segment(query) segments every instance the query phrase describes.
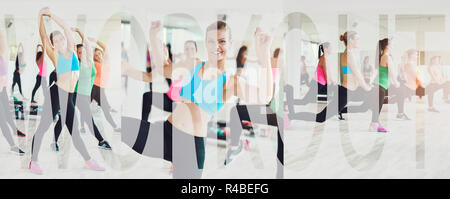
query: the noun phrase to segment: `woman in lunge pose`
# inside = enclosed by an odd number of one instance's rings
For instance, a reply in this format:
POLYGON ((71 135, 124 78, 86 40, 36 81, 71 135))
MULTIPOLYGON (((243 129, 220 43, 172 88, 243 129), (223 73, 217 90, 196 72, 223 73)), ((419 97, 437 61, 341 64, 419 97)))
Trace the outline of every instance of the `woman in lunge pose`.
POLYGON ((387 132, 387 130, 378 123, 379 107, 379 102, 381 98, 377 89, 372 89, 373 85, 367 84, 364 80, 364 78, 361 72, 361 68, 357 54, 355 51, 359 45, 359 37, 357 33, 353 31, 349 31, 340 36, 340 40, 345 43, 346 49, 341 55, 340 61, 342 82, 338 87, 338 97, 330 101, 330 103, 318 114, 307 112, 301 112, 289 115, 290 119, 304 120, 309 121, 324 122, 331 117, 341 112, 346 108, 348 101, 362 101, 363 103, 358 106, 349 107, 347 112, 365 112, 370 109, 372 113, 372 121, 369 128, 370 131, 387 132))
MULTIPOLYGON (((212 116, 222 108, 225 102, 233 96, 237 96, 249 103, 260 104, 266 104, 271 100, 273 87, 270 60, 269 47, 271 43, 271 38, 258 29, 255 35, 257 54, 259 60, 261 75, 258 82, 259 88, 251 87, 242 78, 229 78, 226 65, 226 55, 231 45, 231 32, 225 22, 219 21, 207 27, 205 40, 208 56, 208 60, 197 65, 184 79, 180 99, 168 120, 154 123, 128 117, 122 117, 122 127, 127 129, 127 133, 122 133, 122 141, 137 152, 146 156, 164 159, 173 162, 173 178, 201 178, 205 157, 205 141, 207 133, 208 123, 212 116), (247 95, 247 91, 254 91, 253 95, 247 95)), ((164 59, 164 44, 156 37, 162 27, 160 22, 153 22, 150 32, 150 39, 152 50, 152 60, 157 70, 162 70, 164 59)), ((123 69, 129 73, 133 73, 133 69, 123 69)), ((142 79, 154 77, 150 76, 141 76, 142 79)))

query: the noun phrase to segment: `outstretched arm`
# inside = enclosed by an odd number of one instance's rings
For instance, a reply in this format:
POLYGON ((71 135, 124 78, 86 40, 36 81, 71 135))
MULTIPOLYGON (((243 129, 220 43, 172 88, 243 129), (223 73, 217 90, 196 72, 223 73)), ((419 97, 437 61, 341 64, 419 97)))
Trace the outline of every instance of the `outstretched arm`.
POLYGON ((90 60, 86 57, 91 53, 87 53, 87 52, 91 52, 87 50, 87 48, 88 42, 85 42, 84 35, 78 28, 71 28, 71 30, 77 33, 80 37, 82 41, 83 46, 82 48, 83 54, 82 52, 82 57, 79 57, 79 60, 80 58, 82 64, 87 67, 89 63, 86 61, 90 60))
POLYGON ((261 75, 258 79, 258 87, 253 86, 248 84, 245 78, 238 76, 234 76, 234 78, 230 78, 227 84, 225 92, 224 99, 226 100, 227 96, 236 96, 243 100, 249 104, 268 104, 271 100, 273 96, 273 86, 274 84, 271 70, 270 53, 271 37, 264 33, 258 28, 255 34, 255 44, 256 54, 258 58, 258 62, 260 66, 261 75), (252 91, 256 91, 256 93, 248 93, 252 91))
POLYGON ((52 13, 48 12, 50 13, 50 18, 63 29, 66 38, 67 44, 67 48, 68 48, 70 52, 74 52, 74 42, 72 33, 70 29, 64 22, 62 19, 52 13))
POLYGON ((54 54, 54 51, 50 44, 52 43, 50 41, 46 34, 46 29, 44 23, 43 17, 46 16, 50 16, 48 9, 49 8, 42 8, 39 14, 39 30, 41 41, 44 47, 46 53, 52 62, 54 66, 56 66, 56 62, 54 54))
POLYGON ((151 53, 150 51, 152 62, 156 68, 156 69, 160 69, 164 67, 164 63, 165 61, 164 57, 165 46, 163 42, 158 38, 157 34, 161 31, 162 25, 160 21, 155 21, 157 22, 152 22, 151 27, 149 33, 150 39, 151 53))

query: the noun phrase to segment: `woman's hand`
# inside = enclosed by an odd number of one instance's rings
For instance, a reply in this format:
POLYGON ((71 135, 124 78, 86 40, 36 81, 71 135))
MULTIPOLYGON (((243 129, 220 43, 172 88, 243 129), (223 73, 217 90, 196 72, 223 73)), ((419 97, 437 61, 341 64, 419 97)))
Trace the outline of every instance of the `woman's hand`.
POLYGON ((162 25, 160 21, 153 21, 151 24, 151 26, 149 32, 151 38, 152 38, 156 37, 159 32, 161 31, 162 25))
POLYGON ((41 9, 39 13, 40 15, 50 17, 51 19, 51 13, 49 8, 47 7, 45 7, 41 9))
POLYGON ((264 66, 266 61, 270 63, 270 53, 271 37, 267 34, 263 32, 262 32, 260 28, 257 28, 255 34, 255 45, 256 53, 258 60, 259 63, 264 66))

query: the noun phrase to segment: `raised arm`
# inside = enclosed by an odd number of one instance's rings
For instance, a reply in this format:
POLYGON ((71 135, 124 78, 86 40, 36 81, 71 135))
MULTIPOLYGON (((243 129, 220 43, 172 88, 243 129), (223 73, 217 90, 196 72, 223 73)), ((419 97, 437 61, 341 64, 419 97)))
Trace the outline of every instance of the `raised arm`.
POLYGON ((67 48, 68 48, 70 52, 74 52, 74 42, 72 33, 69 27, 64 23, 62 19, 52 13, 48 12, 50 13, 50 18, 58 25, 63 29, 66 38, 67 44, 67 48))
POLYGON ((19 57, 19 66, 23 67, 24 65, 25 67, 24 53, 23 44, 21 43, 19 43, 18 48, 17 54, 19 55, 19 51, 21 54, 19 57))
POLYGON ((258 58, 258 62, 261 67, 259 68, 262 73, 258 80, 258 87, 253 86, 248 84, 245 78, 238 76, 234 76, 234 78, 230 78, 230 83, 227 82, 226 92, 224 96, 236 96, 243 100, 249 104, 268 104, 271 100, 273 96, 273 88, 274 84, 272 75, 270 57, 270 51, 271 39, 268 35, 264 33, 258 28, 255 34, 255 44, 256 54, 258 58), (252 94, 248 92, 253 91, 252 94))
POLYGON ((80 37, 82 41, 83 46, 82 51, 83 51, 82 55, 83 56, 78 58, 80 59, 82 64, 87 68, 89 63, 86 61, 90 60, 86 57, 91 53, 87 53, 87 52, 91 52, 87 50, 87 48, 88 42, 85 42, 84 35, 78 28, 73 27, 71 30, 77 33, 80 37))
POLYGON ((46 53, 54 65, 56 66, 56 62, 54 54, 54 51, 50 44, 51 44, 50 40, 49 39, 47 36, 46 29, 44 23, 44 16, 50 16, 49 11, 48 13, 48 8, 44 8, 40 11, 39 16, 39 31, 42 44, 44 47, 46 53))
POLYGON ((108 52, 105 44, 98 40, 97 39, 96 44, 102 49, 103 53, 103 60, 108 60, 109 56, 109 52, 108 52))
POLYGON ((157 22, 152 22, 151 27, 149 33, 149 37, 150 41, 151 51, 150 53, 152 62, 156 68, 163 68, 165 60, 164 57, 165 46, 163 42, 159 39, 157 35, 161 31, 162 25, 160 21, 155 21, 157 22))

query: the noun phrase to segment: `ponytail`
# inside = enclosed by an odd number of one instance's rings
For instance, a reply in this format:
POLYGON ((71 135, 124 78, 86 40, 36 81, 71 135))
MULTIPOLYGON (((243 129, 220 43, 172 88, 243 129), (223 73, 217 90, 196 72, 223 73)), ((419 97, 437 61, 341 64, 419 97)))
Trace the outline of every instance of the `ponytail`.
POLYGON ((321 44, 319 45, 318 54, 318 58, 319 60, 324 52, 323 48, 323 44, 321 44))

